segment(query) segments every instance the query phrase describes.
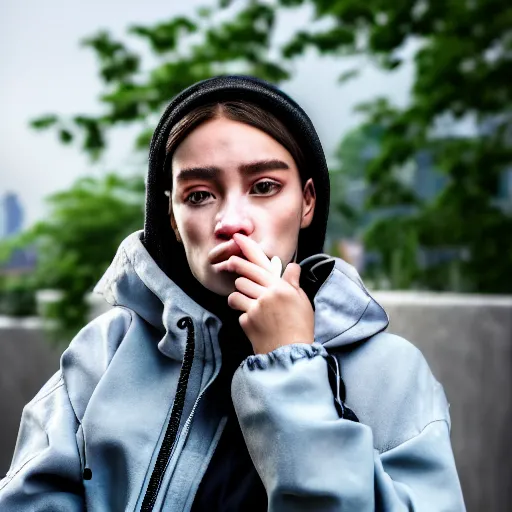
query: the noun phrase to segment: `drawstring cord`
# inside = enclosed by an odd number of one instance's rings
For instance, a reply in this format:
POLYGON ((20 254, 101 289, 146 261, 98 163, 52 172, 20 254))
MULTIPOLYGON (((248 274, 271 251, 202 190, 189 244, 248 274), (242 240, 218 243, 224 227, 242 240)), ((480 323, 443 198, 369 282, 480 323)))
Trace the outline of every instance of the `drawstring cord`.
POLYGON ((330 370, 329 375, 329 379, 333 390, 335 406, 340 417, 340 418, 356 422, 359 422, 359 420, 354 412, 344 404, 346 396, 346 388, 342 378, 339 363, 337 359, 333 354, 329 354, 328 359, 328 365, 330 370))
POLYGON ((166 469, 178 434, 184 405, 188 382, 193 362, 195 347, 195 334, 193 322, 190 317, 184 317, 178 321, 177 326, 181 329, 187 329, 187 339, 184 357, 179 377, 178 384, 170 419, 166 431, 146 492, 141 508, 141 512, 148 512, 152 511, 155 504, 164 474, 166 469))

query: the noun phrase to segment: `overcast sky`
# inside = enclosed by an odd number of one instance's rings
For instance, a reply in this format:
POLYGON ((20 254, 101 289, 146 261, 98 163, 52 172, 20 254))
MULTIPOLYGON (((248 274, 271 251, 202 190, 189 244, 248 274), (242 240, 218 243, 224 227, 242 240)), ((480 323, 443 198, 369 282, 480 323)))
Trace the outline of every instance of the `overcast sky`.
MULTIPOLYGON (((29 120, 45 113, 75 114, 99 112, 100 81, 95 77, 97 69, 92 53, 79 46, 79 40, 103 27, 121 36, 129 24, 148 24, 182 13, 191 14, 199 5, 212 5, 216 0, 161 1, 153 0, 120 2, 112 0, 1 0, 0 5, 0 73, 1 83, 0 106, 0 196, 11 190, 18 194, 25 210, 27 225, 44 216, 45 210, 44 198, 53 192, 67 188, 79 177, 89 174, 99 175, 108 168, 130 173, 133 130, 125 130, 117 134, 105 162, 94 166, 73 147, 62 147, 53 133, 37 133, 28 127, 29 120)), ((296 66, 296 77, 281 87, 304 107, 316 126, 327 154, 331 153, 343 133, 357 125, 358 119, 352 112, 354 105, 379 95, 387 95, 400 105, 406 103, 413 73, 409 64, 393 75, 385 75, 368 66, 358 79, 342 87, 335 83, 340 72, 353 66, 351 62, 342 64, 310 55, 296 66)), ((284 37, 295 29, 304 27, 308 20, 308 11, 303 11, 292 17, 287 17, 278 28, 278 35, 284 37)))

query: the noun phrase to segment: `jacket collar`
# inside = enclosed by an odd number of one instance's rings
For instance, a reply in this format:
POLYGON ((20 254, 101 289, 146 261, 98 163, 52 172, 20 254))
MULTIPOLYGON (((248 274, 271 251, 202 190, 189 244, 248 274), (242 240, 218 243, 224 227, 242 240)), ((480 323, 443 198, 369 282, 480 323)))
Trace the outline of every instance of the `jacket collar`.
POLYGON ((388 317, 384 309, 373 298, 365 287, 355 268, 339 258, 328 258, 335 263, 330 273, 314 297, 315 311, 315 341, 321 343, 328 349, 362 341, 386 329, 389 323, 388 317))
POLYGON ((186 333, 178 327, 178 321, 184 317, 191 317, 197 332, 205 326, 211 326, 218 332, 221 326, 220 319, 206 310, 194 301, 163 272, 151 257, 141 241, 142 231, 137 231, 126 238, 120 245, 112 263, 94 289, 94 293, 100 293, 111 306, 125 306, 134 311, 148 323, 164 334, 158 346, 159 350, 167 356, 180 361, 183 360, 186 344, 186 333))
MULTIPOLYGON (((151 325, 165 334, 158 345, 159 350, 167 356, 182 361, 185 349, 186 333, 177 327, 178 320, 186 316, 192 317, 196 331, 206 326, 212 328, 218 333, 222 324, 219 318, 195 302, 162 271, 147 251, 141 241, 142 230, 129 236, 122 242, 112 263, 93 291, 102 295, 109 304, 130 308, 151 325)), ((314 297, 315 313, 315 341, 322 343, 328 349, 362 341, 385 329, 388 324, 388 318, 383 308, 371 297, 354 268, 339 258, 331 258, 325 255, 334 264, 330 273, 314 297)))

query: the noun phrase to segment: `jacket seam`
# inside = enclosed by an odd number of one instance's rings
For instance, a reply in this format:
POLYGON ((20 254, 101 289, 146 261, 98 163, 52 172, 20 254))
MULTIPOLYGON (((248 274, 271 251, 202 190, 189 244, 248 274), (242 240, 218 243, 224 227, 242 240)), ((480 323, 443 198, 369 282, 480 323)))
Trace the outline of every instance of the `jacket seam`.
MULTIPOLYGON (((12 470, 7 472, 4 478, 0 483, 0 490, 6 487, 7 484, 29 463, 38 456, 40 452, 37 452, 30 457, 20 466, 18 466, 12 470)), ((32 401, 27 405, 34 405, 38 403, 52 394, 58 389, 66 386, 63 380, 62 373, 59 379, 55 385, 46 393, 42 396, 36 400, 32 401)), ((46 435, 46 427, 44 431, 46 435)))
POLYGON ((24 467, 37 457, 40 453, 41 452, 38 452, 34 454, 22 464, 22 465, 11 471, 7 472, 4 479, 0 482, 0 490, 4 489, 13 479, 17 474, 21 472, 24 467))
MULTIPOLYGON (((369 300, 365 308, 361 314, 355 322, 343 331, 337 333, 327 340, 321 343, 323 344, 331 341, 337 337, 345 333, 351 329, 359 323, 369 307, 372 302, 379 306, 386 316, 387 320, 387 324, 389 325, 389 316, 385 310, 373 297, 364 286, 363 282, 359 283, 356 281, 348 274, 334 265, 333 269, 329 275, 324 281, 318 290, 317 294, 319 294, 323 287, 327 285, 334 272, 338 271, 348 279, 354 284, 359 287, 364 294, 369 300)), ((382 331, 383 330, 388 327, 386 326, 382 331)))
POLYGON ((418 433, 394 445, 379 453, 382 455, 394 449, 399 447, 408 442, 416 438, 422 434, 429 426, 435 423, 443 422, 447 424, 448 428, 450 426, 449 425, 448 421, 444 418, 440 418, 438 419, 432 420, 426 424, 424 426, 418 433))
POLYGON ((28 405, 36 404, 43 400, 53 393, 54 392, 60 387, 64 386, 64 382, 63 377, 61 371, 58 381, 43 395, 39 397, 33 399, 28 405))
POLYGON ((131 254, 128 253, 125 247, 122 247, 123 252, 126 260, 129 264, 131 268, 145 286, 164 304, 166 299, 161 295, 159 291, 149 286, 149 284, 146 280, 146 277, 140 273, 137 270, 131 254))
POLYGON ((370 299, 366 306, 360 315, 355 322, 344 330, 340 332, 337 333, 330 338, 324 342, 321 344, 328 343, 339 336, 340 336, 356 326, 359 323, 366 312, 371 303, 371 302, 375 300, 370 296, 367 295, 370 299))
MULTIPOLYGON (((358 281, 354 279, 351 275, 344 271, 343 269, 339 268, 335 265, 331 273, 328 277, 324 282, 320 288, 320 290, 323 286, 329 279, 334 271, 338 271, 342 274, 354 284, 358 286, 364 293, 368 297, 372 298, 370 294, 362 282, 363 281, 358 281)), ((349 265, 346 261, 341 258, 339 258, 342 262, 348 265, 349 265)))
MULTIPOLYGON (((74 406, 73 402, 69 396, 67 388, 66 382, 63 375, 61 376, 71 408, 79 426, 83 424, 77 413, 74 406)), ((121 344, 124 339, 133 322, 133 316, 134 312, 125 306, 117 305, 112 306, 116 308, 121 308, 125 310, 129 313, 130 317, 130 321, 128 326, 122 337, 121 344)), ((103 377, 105 372, 103 372, 98 382, 95 387, 95 389, 103 377)), ((88 400, 84 410, 84 414, 89 404, 90 396, 88 400)), ((77 435, 78 427, 74 434, 77 435)), ((111 362, 110 360, 107 368, 110 366, 111 362)), ((115 352, 117 353, 118 347, 115 352)))

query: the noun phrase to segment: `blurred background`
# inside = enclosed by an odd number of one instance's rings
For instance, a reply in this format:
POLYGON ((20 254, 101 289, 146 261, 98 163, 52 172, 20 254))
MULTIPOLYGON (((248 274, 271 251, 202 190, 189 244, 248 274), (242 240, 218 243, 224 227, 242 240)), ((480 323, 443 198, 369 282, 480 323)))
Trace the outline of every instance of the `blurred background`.
POLYGON ((2 79, 0 147, 0 477, 9 469, 22 407, 58 368, 58 357, 77 331, 106 306, 90 293, 125 236, 142 227, 148 144, 161 112, 173 96, 191 83, 221 73, 252 74, 277 84, 306 110, 319 132, 330 166, 332 191, 331 210, 325 251, 352 262, 391 317, 390 330, 408 338, 422 350, 452 403, 452 440, 468 510, 512 510, 512 447, 508 428, 512 419, 512 15, 511 0, 262 0, 165 2, 46 0, 4 0, 0 6, 0 75, 2 79))

